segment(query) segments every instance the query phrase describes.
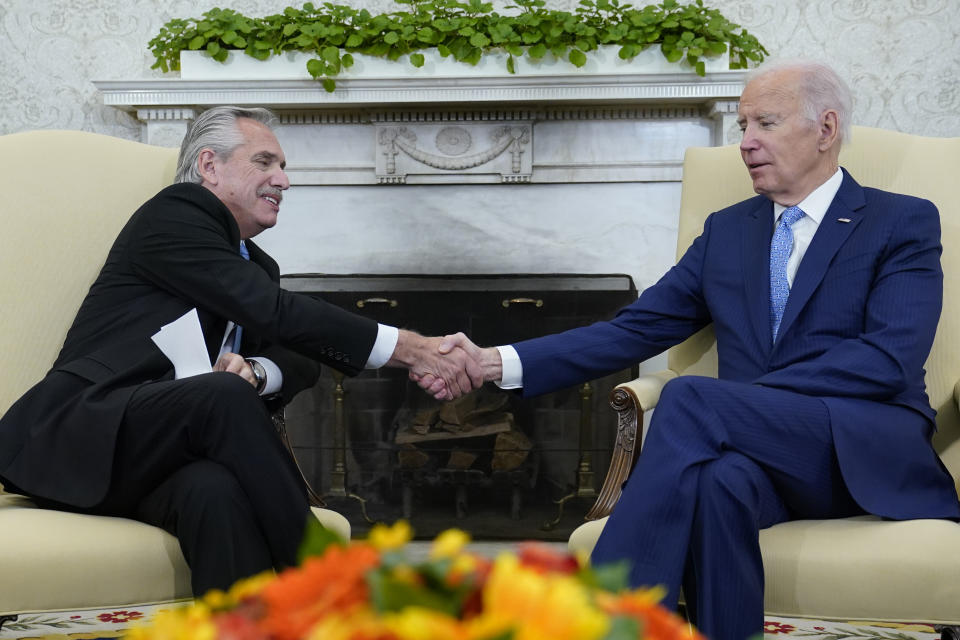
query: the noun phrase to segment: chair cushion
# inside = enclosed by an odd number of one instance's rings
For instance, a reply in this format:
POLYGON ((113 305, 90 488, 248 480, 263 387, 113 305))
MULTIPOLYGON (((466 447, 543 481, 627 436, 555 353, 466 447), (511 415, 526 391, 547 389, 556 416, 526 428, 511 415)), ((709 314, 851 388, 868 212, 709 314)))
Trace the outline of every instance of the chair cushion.
MULTIPOLYGON (((122 605, 161 603, 192 597, 189 571, 175 537, 159 528, 130 519, 63 512, 39 508, 25 497, 0 493, 0 590, 0 614, 78 609, 122 605)), ((314 512, 320 522, 346 539, 350 537, 350 524, 341 514, 315 507, 314 512)))
MULTIPOLYGON (((804 520, 783 523, 761 531, 760 538, 766 577, 765 610, 768 615, 852 620, 858 618, 879 621, 960 624, 960 524, 939 520, 884 521, 871 515, 833 520, 804 520)), ((572 551, 590 553, 605 523, 605 518, 580 525, 571 536, 567 545, 572 551)))

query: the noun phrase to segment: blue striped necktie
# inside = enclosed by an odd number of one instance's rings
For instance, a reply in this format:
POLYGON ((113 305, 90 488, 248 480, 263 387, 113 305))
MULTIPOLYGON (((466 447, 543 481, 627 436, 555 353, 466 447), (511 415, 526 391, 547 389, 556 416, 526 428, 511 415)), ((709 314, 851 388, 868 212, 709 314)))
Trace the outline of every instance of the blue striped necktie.
MULTIPOLYGON (((236 325, 234 332, 233 353, 239 354, 242 337, 242 333, 243 329, 240 325, 236 325)), ((250 259, 249 253, 243 241, 240 242, 240 255, 246 260, 250 259)))
POLYGON ((773 341, 776 339, 790 290, 787 274, 787 264, 793 248, 793 235, 791 226, 806 214, 797 206, 792 206, 782 212, 779 223, 774 232, 770 249, 770 315, 773 341))

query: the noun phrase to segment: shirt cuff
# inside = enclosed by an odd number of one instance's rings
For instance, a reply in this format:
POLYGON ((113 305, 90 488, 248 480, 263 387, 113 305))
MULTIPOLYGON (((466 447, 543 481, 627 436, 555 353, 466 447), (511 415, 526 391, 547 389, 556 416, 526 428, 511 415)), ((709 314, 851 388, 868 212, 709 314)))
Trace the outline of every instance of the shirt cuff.
POLYGON ((500 354, 502 365, 502 377, 500 381, 495 381, 495 384, 502 389, 514 389, 523 387, 523 376, 522 363, 516 349, 511 345, 496 347, 500 354))
POLYGON ((378 330, 377 337, 364 368, 367 369, 376 369, 381 367, 387 363, 393 355, 399 338, 399 329, 388 325, 378 324, 378 330))
POLYGON ((283 375, 278 365, 268 358, 262 357, 250 357, 249 360, 257 361, 264 369, 266 376, 266 385, 259 395, 264 396, 279 392, 281 391, 283 382, 283 375))

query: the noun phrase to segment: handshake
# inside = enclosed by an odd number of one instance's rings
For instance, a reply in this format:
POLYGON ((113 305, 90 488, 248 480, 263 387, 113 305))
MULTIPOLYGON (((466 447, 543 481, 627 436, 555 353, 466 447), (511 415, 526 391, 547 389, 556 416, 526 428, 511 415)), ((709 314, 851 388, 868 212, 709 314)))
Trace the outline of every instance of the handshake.
POLYGON ((493 347, 480 348, 462 333, 441 337, 427 337, 405 330, 400 330, 398 342, 388 365, 408 368, 410 379, 416 382, 425 392, 442 401, 455 399, 480 387, 484 382, 501 380, 502 366, 499 350, 493 347))

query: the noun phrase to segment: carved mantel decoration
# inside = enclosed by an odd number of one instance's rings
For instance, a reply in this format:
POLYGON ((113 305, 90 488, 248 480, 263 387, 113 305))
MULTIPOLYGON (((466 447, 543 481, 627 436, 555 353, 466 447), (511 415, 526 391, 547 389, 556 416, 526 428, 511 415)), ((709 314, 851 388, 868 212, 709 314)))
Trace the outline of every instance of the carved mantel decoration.
POLYGON ((465 122, 455 125, 387 126, 377 125, 378 152, 376 169, 378 184, 402 184, 408 182, 408 176, 420 177, 422 183, 430 183, 434 177, 440 180, 457 175, 464 183, 472 178, 507 183, 529 182, 532 170, 529 148, 533 130, 529 123, 512 122, 508 124, 469 123, 465 122))

